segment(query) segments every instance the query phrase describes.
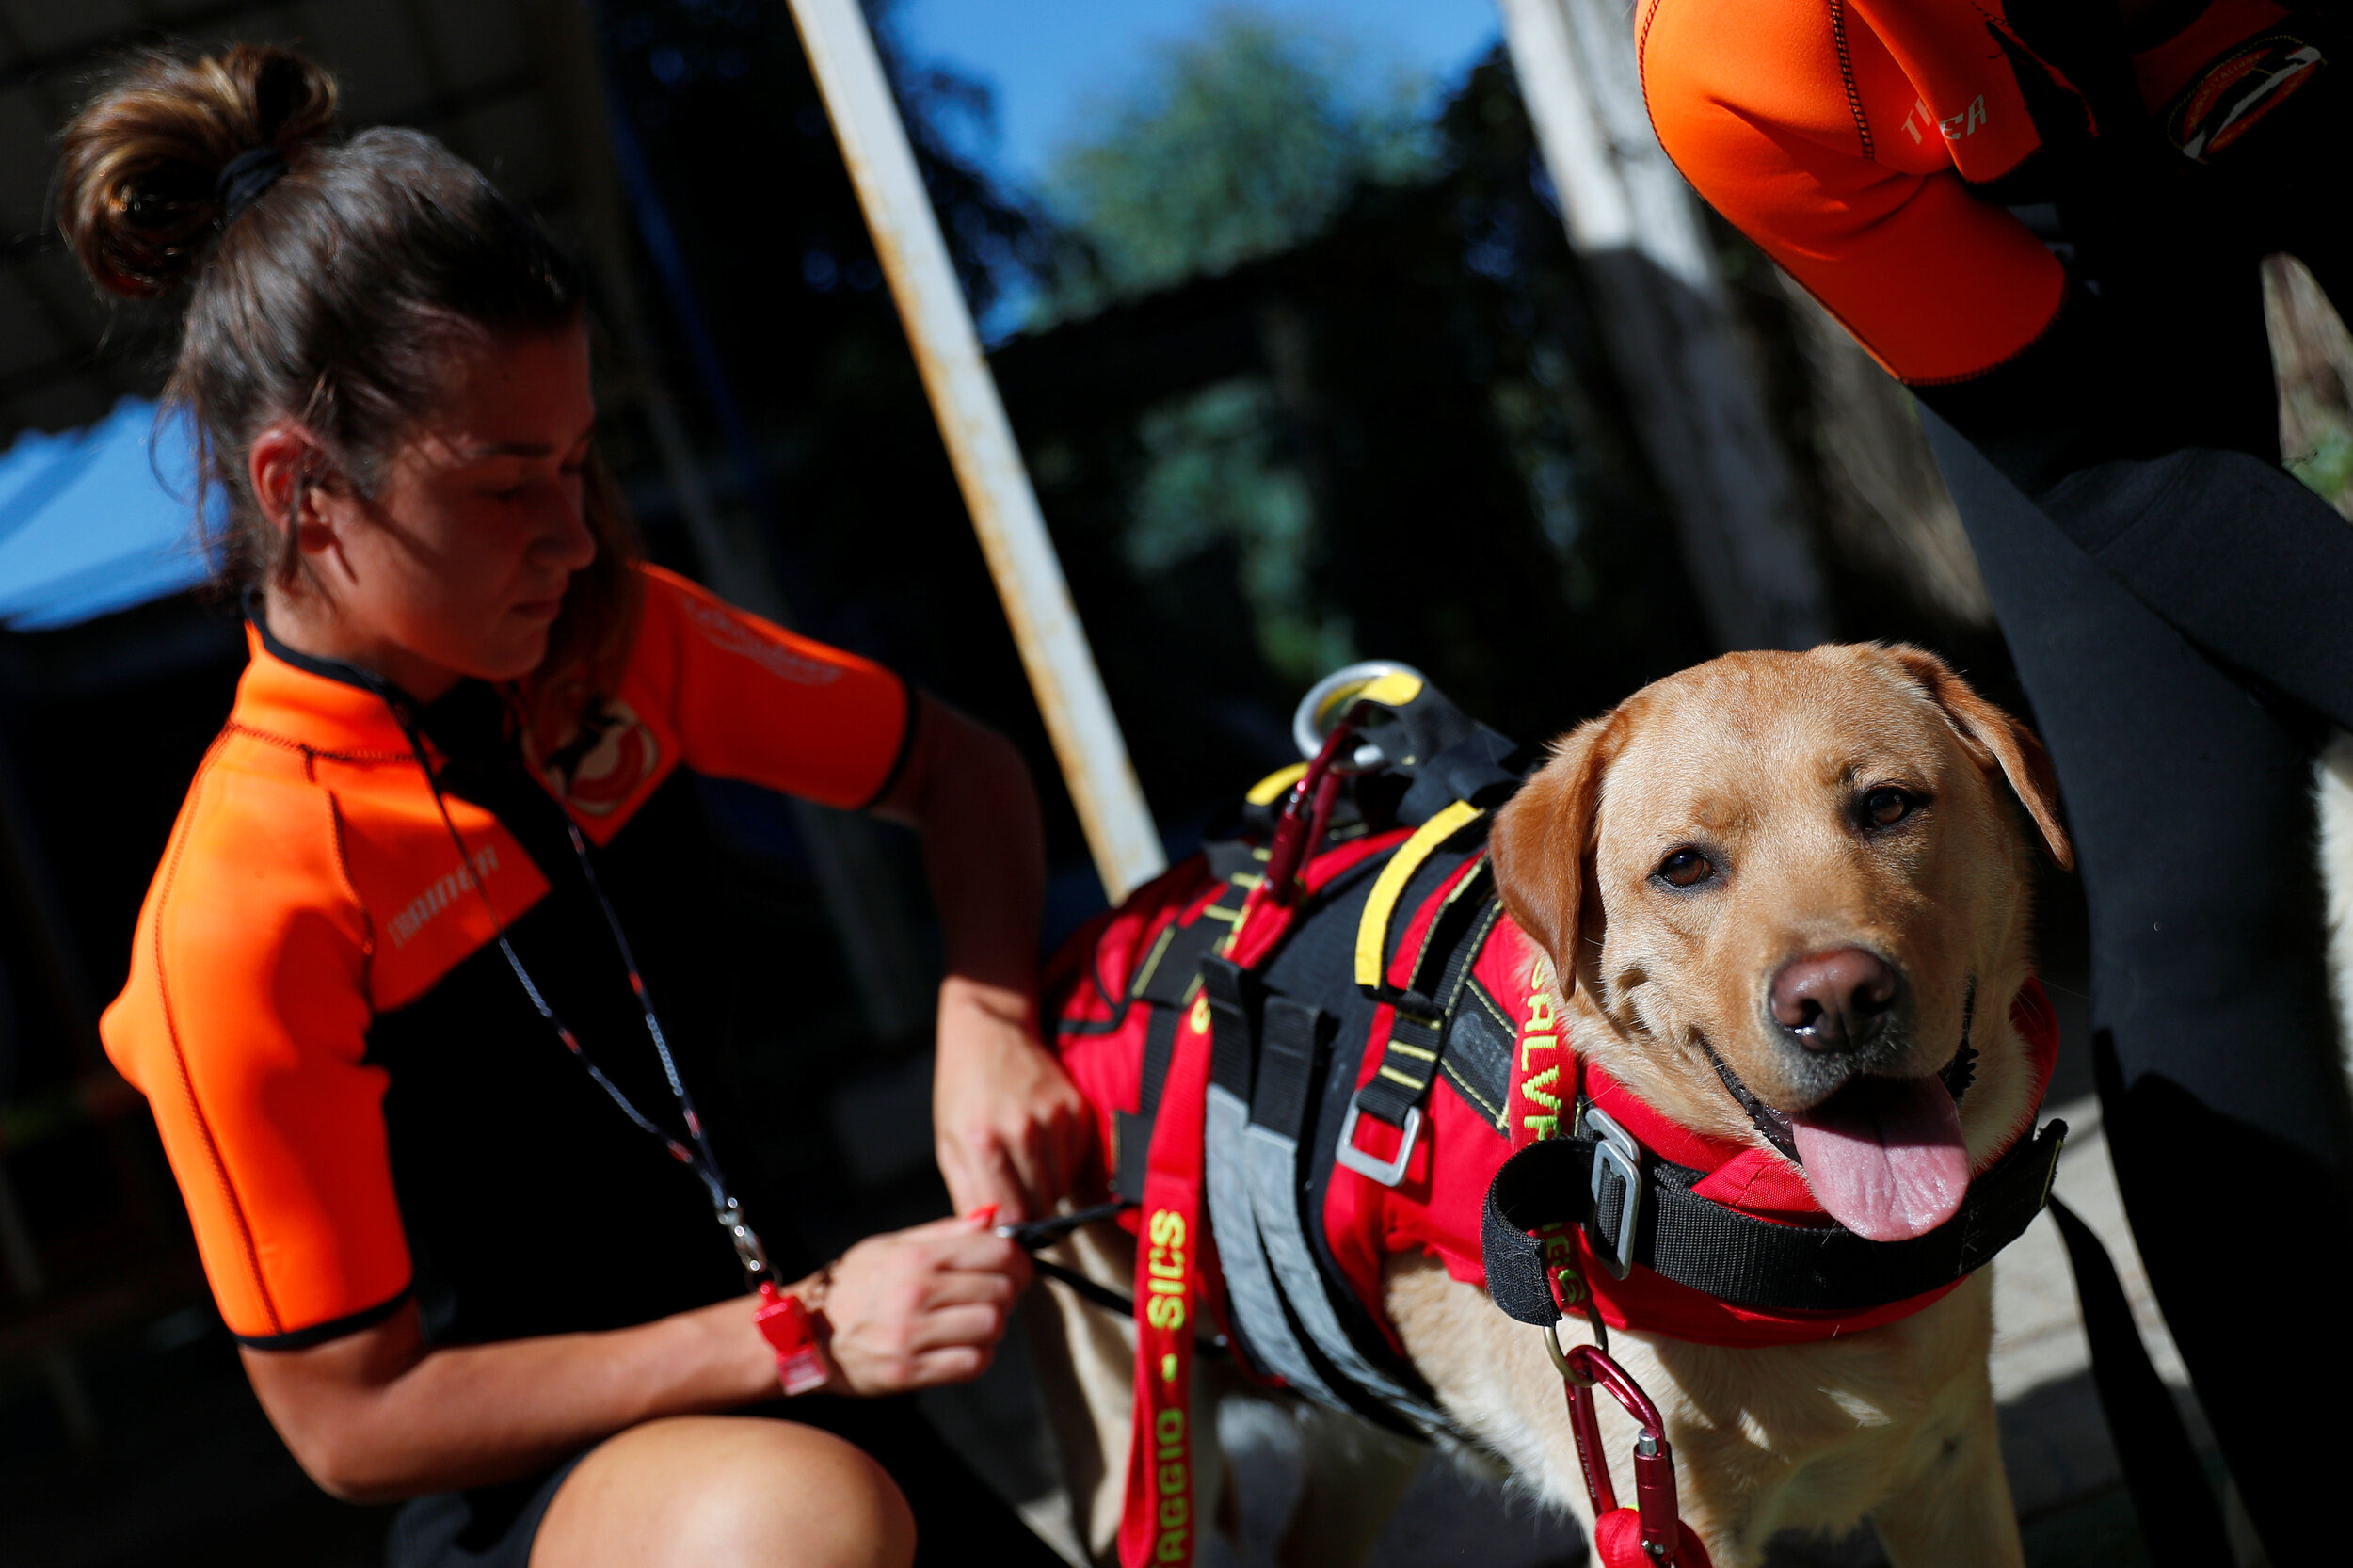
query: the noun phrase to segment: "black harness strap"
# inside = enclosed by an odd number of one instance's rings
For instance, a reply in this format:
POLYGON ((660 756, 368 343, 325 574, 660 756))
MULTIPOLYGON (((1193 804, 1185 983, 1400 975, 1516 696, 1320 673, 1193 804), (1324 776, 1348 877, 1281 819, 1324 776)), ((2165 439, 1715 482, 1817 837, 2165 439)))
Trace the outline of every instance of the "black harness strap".
POLYGON ((2031 1140, 2022 1141, 1973 1183, 1960 1211, 1942 1227, 1908 1240, 1877 1243, 1838 1226, 1799 1227, 1750 1217, 1689 1192, 1702 1173, 1645 1158, 1638 1203, 1628 1206, 1620 1162, 1599 1158, 1600 1138, 1581 1136, 1536 1142, 1511 1157, 1490 1185, 1482 1218, 1482 1248, 1490 1292, 1499 1308, 1524 1323, 1549 1325, 1561 1316, 1545 1273, 1545 1240, 1530 1234, 1569 1224, 1583 1224, 1594 1253, 1647 1266, 1665 1278, 1724 1301, 1767 1310, 1862 1311, 1952 1284, 1980 1267, 2020 1235, 2045 1205, 2066 1128, 2055 1119, 2031 1140), (1636 1218, 1629 1248, 1620 1223, 1630 1208, 1636 1218))
POLYGON ((1409 1112, 1419 1105, 1440 1072, 1449 1035, 1449 1022, 1464 1000, 1464 985, 1486 936, 1502 912, 1501 903, 1487 891, 1492 880, 1491 862, 1483 856, 1457 885, 1428 928, 1407 990, 1383 995, 1393 1006, 1393 1022, 1378 1070, 1356 1093, 1354 1104, 1360 1112, 1401 1128, 1409 1112))
MULTIPOLYGON (((1450 1010, 1440 1065, 1447 1082, 1499 1133, 1508 1135, 1507 1107, 1517 1030, 1485 987, 1471 978, 1463 984, 1459 1003, 1450 1010)), ((1485 941, 1484 928, 1478 935, 1479 943, 1485 941)))
MULTIPOLYGON (((1125 1025, 1128 1010, 1138 1000, 1145 1000, 1144 991, 1161 972, 1161 964, 1178 927, 1165 928, 1128 980, 1125 990, 1115 999, 1098 966, 1090 965, 1089 982, 1112 1008, 1107 1016, 1094 1020, 1064 1020, 1056 1026, 1059 1036, 1082 1037, 1113 1033, 1125 1025)), ((1268 851, 1244 840, 1220 840, 1204 844, 1203 854, 1212 875, 1238 887, 1244 893, 1255 885, 1259 863, 1264 861, 1268 851)), ((1176 972, 1181 983, 1190 979, 1193 969, 1181 958, 1176 972)), ((1179 1000, 1163 991, 1154 993, 1171 1006, 1179 1000)), ((1239 909, 1239 900, 1232 902, 1231 909, 1239 909)), ((1221 898, 1220 906, 1226 907, 1228 900, 1221 898)))
POLYGON ((1148 952, 1130 987, 1130 1000, 1143 1001, 1152 1010, 1144 1052, 1138 1113, 1115 1110, 1116 1145, 1115 1192, 1124 1199, 1141 1203, 1149 1145, 1181 1021, 1199 992, 1200 962, 1229 932, 1255 876, 1228 875, 1224 890, 1193 922, 1170 926, 1148 952))
POLYGON ((2081 1306, 2093 1380, 2152 1560, 2160 1568, 2231 1563, 2234 1559, 2222 1513, 2178 1408, 2149 1357, 2111 1257, 2095 1232, 2055 1195, 2049 1204, 2067 1250, 2081 1306))

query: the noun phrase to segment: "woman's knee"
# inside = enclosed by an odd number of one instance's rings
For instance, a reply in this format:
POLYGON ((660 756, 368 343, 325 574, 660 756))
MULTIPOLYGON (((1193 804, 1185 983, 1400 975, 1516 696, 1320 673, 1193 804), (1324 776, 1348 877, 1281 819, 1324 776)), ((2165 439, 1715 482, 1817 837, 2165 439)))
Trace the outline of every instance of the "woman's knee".
POLYGON ((751 1417, 690 1417, 648 1423, 610 1439, 588 1456, 558 1492, 533 1548, 532 1568, 603 1568, 603 1564, 728 1568, 910 1568, 916 1544, 912 1514, 895 1481, 869 1454, 829 1433, 790 1422, 751 1417))
POLYGON ((784 1421, 757 1420, 732 1445, 708 1483, 700 1562, 730 1561, 813 1568, 909 1568, 915 1551, 915 1528, 909 1505, 894 1480, 872 1456, 834 1434, 784 1421))

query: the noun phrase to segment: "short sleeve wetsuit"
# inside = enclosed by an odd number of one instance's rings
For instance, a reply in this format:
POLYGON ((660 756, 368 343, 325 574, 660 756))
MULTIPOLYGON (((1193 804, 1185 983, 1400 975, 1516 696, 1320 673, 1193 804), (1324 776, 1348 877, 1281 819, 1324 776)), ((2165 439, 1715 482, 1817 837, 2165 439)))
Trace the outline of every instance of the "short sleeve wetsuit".
POLYGON ((2353 1357, 2334 1339, 2299 1348, 2295 1411, 2244 1378, 2204 1241, 2224 1235, 2279 1300, 2317 1299, 2332 1288, 2335 1254, 2353 1237, 2353 1120, 2338 1059, 2312 840, 2310 750, 2325 721, 2353 728, 2353 528, 2279 466, 2278 416, 2258 264, 2274 251, 2298 255, 2342 306, 2353 303, 2353 216, 2335 194, 2353 149, 2353 34, 2335 5, 2288 8, 2270 0, 2162 0, 2126 26, 2111 0, 1642 0, 1634 18, 1644 91, 1659 140, 1698 191, 1817 297, 1917 399, 2059 774, 2081 855, 2093 934, 2093 1043, 2112 1150, 2140 1247, 2199 1392, 2273 1559, 2289 1561, 2353 1446, 2328 1412, 2353 1399, 2353 1357), (2192 1167, 2265 1172, 2270 1196, 2187 1175, 2192 1167))
POLYGON ((2112 10, 2093 0, 1644 0, 1636 21, 1645 96, 1663 145, 1692 184, 2137 597, 2205 647, 2345 727, 2353 728, 2353 643, 2304 607, 2353 605, 2353 535, 2281 468, 2257 261, 2277 250, 2302 256, 2338 299, 2353 282, 2353 218, 2325 195, 2353 137, 2347 35, 2335 16, 2259 0, 2170 0, 2126 36, 2112 10))
MULTIPOLYGON (((258 623, 231 718, 194 778, 137 924, 130 979, 101 1025, 110 1058, 151 1102, 221 1316, 242 1344, 296 1351, 365 1328, 415 1300, 430 1341, 445 1345, 621 1328, 743 1292, 743 1272, 697 1177, 626 1119, 560 1044, 497 949, 492 907, 527 970, 600 1067, 673 1137, 685 1137, 602 909, 587 888, 565 824, 578 825, 728 1174, 787 1268, 790 1219, 763 1202, 723 1048, 734 990, 695 775, 738 779, 848 809, 872 804, 894 782, 913 734, 912 694, 887 669, 737 612, 688 582, 648 567, 634 650, 595 728, 564 755, 560 792, 527 762, 500 695, 472 680, 423 710, 421 728, 467 858, 462 864, 410 743, 387 702, 346 667, 289 650, 258 623)), ((394 1568, 523 1562, 553 1477, 422 1501, 395 1527, 394 1568)))

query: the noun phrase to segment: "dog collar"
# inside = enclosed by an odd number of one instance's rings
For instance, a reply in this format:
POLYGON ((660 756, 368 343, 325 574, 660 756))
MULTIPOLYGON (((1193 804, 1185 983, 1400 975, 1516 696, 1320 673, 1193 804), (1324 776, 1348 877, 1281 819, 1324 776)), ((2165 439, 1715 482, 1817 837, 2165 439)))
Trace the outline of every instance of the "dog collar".
MULTIPOLYGON (((2066 1128, 2056 1120, 2032 1138, 2019 1135, 1991 1166, 1976 1175, 1960 1212, 1937 1230, 1901 1241, 1871 1242, 1817 1214, 1801 1178, 1772 1154, 1693 1133, 1660 1116, 1588 1061, 1573 1133, 1529 1143, 1506 1160, 1489 1186, 1481 1219, 1481 1243, 1489 1291, 1506 1314, 1534 1324, 1556 1322, 1565 1305, 1591 1310, 1595 1292, 1608 1299, 1637 1264, 1673 1285, 1755 1312, 1844 1314, 1933 1299, 2016 1239, 2044 1205, 2066 1128), (1784 1201, 1758 1204, 1756 1189, 1785 1171, 1791 1191, 1784 1201), (1748 1200, 1732 1208, 1727 1189, 1738 1190, 1748 1200)), ((2029 981, 2011 1009, 2044 1084, 2056 1056, 2056 1019, 2038 984, 2029 981)), ((1653 1326, 1606 1298, 1599 1304, 1620 1327, 1653 1326)))

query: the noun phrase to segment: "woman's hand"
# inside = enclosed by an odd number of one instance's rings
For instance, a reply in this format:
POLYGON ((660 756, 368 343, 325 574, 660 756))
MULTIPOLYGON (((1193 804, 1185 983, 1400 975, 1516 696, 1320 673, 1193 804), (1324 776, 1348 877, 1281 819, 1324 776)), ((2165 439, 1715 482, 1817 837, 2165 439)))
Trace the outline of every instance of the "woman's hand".
POLYGON ((993 1234, 994 1212, 985 1210, 867 1240, 851 1248, 835 1266, 822 1306, 831 1332, 828 1350, 836 1371, 829 1391, 865 1396, 894 1394, 972 1379, 988 1367, 1014 1304, 1032 1277, 1029 1257, 1016 1243, 993 1234))
POLYGON ((994 1205, 1006 1220, 1048 1215, 1071 1188, 1087 1153, 1091 1112, 1075 1086, 1037 1037, 1027 996, 951 976, 941 989, 934 1096, 936 1158, 954 1205, 960 1212, 994 1205))

